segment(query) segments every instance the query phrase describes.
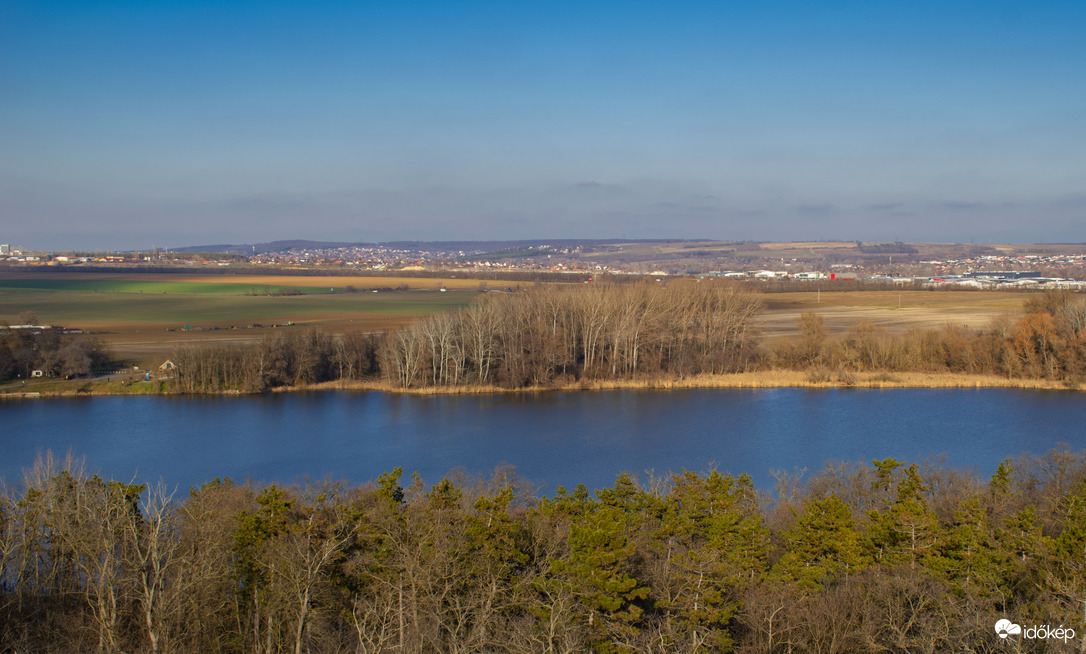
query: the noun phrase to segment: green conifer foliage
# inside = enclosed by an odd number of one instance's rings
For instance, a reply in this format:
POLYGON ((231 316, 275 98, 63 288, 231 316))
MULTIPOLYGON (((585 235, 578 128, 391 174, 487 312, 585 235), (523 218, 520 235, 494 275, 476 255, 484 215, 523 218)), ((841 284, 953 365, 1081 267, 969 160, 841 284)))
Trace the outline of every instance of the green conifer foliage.
POLYGON ((946 579, 950 584, 950 589, 960 597, 968 597, 975 601, 987 599, 1000 602, 1008 591, 1007 580, 1009 573, 1009 565, 1006 555, 997 548, 989 529, 986 512, 978 497, 974 496, 964 502, 959 510, 955 511, 955 519, 934 551, 925 561, 926 567, 946 579))
POLYGON ((273 484, 257 496, 259 508, 256 512, 242 511, 237 518, 237 527, 234 535, 238 574, 242 585, 242 594, 252 599, 260 586, 265 582, 266 571, 260 564, 264 545, 286 529, 290 518, 290 513, 297 500, 273 484))
POLYGON ((932 553, 940 533, 940 525, 937 517, 928 505, 926 494, 929 490, 915 464, 906 469, 905 478, 898 483, 896 500, 882 511, 870 512, 867 533, 868 547, 876 562, 888 566, 905 564, 914 569, 919 565, 922 559, 932 553))
POLYGON ((1052 562, 1050 566, 1051 572, 1047 577, 1049 584, 1056 592, 1065 613, 1080 619, 1084 616, 1086 597, 1086 479, 1078 483, 1075 488, 1064 497, 1059 508, 1062 520, 1062 529, 1052 542, 1052 562))
POLYGON ((872 463, 876 469, 876 479, 872 484, 873 489, 887 491, 889 490, 892 484, 894 471, 902 465, 902 463, 891 457, 881 460, 873 460, 872 463))
POLYGON ((552 561, 552 572, 570 584, 579 600, 588 610, 588 627, 598 636, 597 651, 617 651, 617 642, 627 639, 633 627, 644 610, 636 601, 648 598, 649 588, 640 585, 630 574, 629 560, 634 551, 625 533, 626 525, 625 518, 619 509, 602 505, 572 524, 568 539, 569 559, 552 561))
POLYGON ((818 591, 864 569, 870 562, 864 551, 860 535, 855 529, 851 509, 834 494, 827 498, 810 502, 791 529, 784 534, 786 550, 774 567, 772 574, 777 578, 794 582, 801 587, 813 591, 818 591))
POLYGON ((397 467, 392 471, 383 473, 378 477, 377 484, 379 495, 392 504, 399 504, 403 502, 405 498, 404 488, 399 484, 403 473, 402 467, 397 467))
POLYGON ((664 549, 662 578, 653 593, 658 597, 655 606, 668 614, 666 631, 671 645, 688 652, 728 650, 733 644, 727 628, 739 604, 740 589, 764 574, 768 545, 768 533, 757 510, 756 496, 750 480, 746 475, 737 480, 714 471, 704 477, 686 470, 672 477, 670 491, 666 499, 666 511, 655 539, 657 549, 664 549))

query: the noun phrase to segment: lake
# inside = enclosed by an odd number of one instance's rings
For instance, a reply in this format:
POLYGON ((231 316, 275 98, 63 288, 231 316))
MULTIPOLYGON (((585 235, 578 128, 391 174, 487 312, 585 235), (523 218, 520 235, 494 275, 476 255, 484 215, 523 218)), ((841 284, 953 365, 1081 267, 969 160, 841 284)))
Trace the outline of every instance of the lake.
POLYGON ((1064 442, 1076 450, 1086 448, 1086 393, 998 389, 724 389, 524 393, 520 394, 420 396, 367 392, 323 392, 233 397, 106 397, 0 401, 0 478, 16 483, 42 450, 86 456, 87 470, 121 480, 164 481, 184 488, 224 475, 240 480, 292 482, 304 477, 331 476, 361 483, 399 465, 433 484, 453 468, 486 475, 500 464, 510 464, 549 494, 556 485, 607 487, 621 471, 663 474, 683 468, 751 474, 759 488, 773 488, 772 470, 819 469, 828 461, 864 461, 892 456, 909 463, 944 454, 948 462, 989 475, 1003 458, 1027 452, 1041 454, 1064 442))

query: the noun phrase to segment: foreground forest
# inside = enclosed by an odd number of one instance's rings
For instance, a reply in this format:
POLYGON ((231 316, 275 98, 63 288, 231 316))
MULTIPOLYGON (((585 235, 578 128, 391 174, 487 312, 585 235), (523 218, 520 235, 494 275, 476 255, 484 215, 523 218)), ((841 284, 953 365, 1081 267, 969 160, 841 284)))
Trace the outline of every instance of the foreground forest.
POLYGON ((640 484, 624 473, 613 486, 591 494, 582 486, 540 498, 508 469, 483 480, 454 474, 431 486, 395 470, 362 487, 326 482, 298 487, 256 487, 217 480, 180 497, 164 489, 87 476, 74 465, 43 461, 0 497, 0 650, 14 652, 820 652, 1065 651, 1063 641, 1022 638, 1003 643, 992 629, 998 619, 1077 630, 1070 646, 1080 646, 1086 578, 1086 455, 1065 450, 1007 460, 987 479, 937 463, 907 465, 891 459, 829 467, 807 479, 780 475, 777 491, 760 495, 745 476, 686 472, 640 484))
POLYGON ((378 383, 390 388, 548 388, 607 381, 650 384, 701 375, 774 370, 803 371, 811 381, 849 385, 857 372, 898 373, 962 373, 1014 379, 1052 379, 1075 389, 1086 381, 1086 298, 1067 291, 1025 295, 1022 314, 1002 316, 982 330, 956 326, 895 332, 861 321, 843 334, 832 335, 817 312, 804 313, 798 320, 798 336, 763 345, 759 328, 761 297, 744 286, 679 280, 664 285, 651 282, 532 288, 518 293, 487 293, 465 309, 428 316, 400 330, 377 334, 349 333, 337 336, 314 330, 268 338, 257 345, 181 349, 171 359, 178 365, 175 389, 183 392, 256 391, 334 381, 378 383))

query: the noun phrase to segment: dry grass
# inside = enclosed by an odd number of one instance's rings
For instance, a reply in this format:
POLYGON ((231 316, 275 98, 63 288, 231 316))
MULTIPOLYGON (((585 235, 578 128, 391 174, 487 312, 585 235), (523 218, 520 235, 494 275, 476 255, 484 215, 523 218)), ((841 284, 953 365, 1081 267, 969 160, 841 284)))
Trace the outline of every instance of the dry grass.
POLYGON ((763 296, 766 308, 763 318, 763 328, 768 341, 799 333, 795 321, 803 313, 812 311, 822 316, 830 333, 843 333, 862 319, 895 332, 903 332, 912 328, 929 329, 942 327, 950 323, 977 329, 986 328, 993 319, 1003 314, 1019 312, 1028 294, 1004 291, 903 290, 899 291, 795 292, 773 293, 763 296))
MULTIPOLYGON (((430 387, 406 389, 380 381, 329 382, 303 388, 321 390, 368 390, 426 395, 508 393, 523 392, 638 389, 755 388, 835 388, 844 387, 867 388, 987 388, 1068 389, 1064 382, 1040 379, 1010 379, 998 376, 949 373, 875 372, 849 372, 849 383, 842 383, 836 371, 825 381, 812 381, 808 371, 772 370, 752 372, 715 375, 695 375, 680 379, 670 378, 621 379, 613 380, 581 380, 574 383, 555 387, 532 387, 517 389, 508 389, 492 385, 470 385, 450 387, 430 387)), ((281 388, 282 393, 302 388, 281 388)))
POLYGON ((1012 379, 990 375, 973 375, 949 373, 912 373, 850 372, 848 383, 843 383, 835 372, 825 381, 813 381, 807 371, 773 370, 719 375, 699 375, 678 379, 626 380, 583 382, 569 389, 618 389, 641 388, 647 389, 718 388, 777 388, 781 387, 812 388, 858 387, 863 388, 980 388, 984 387, 1050 389, 1066 389, 1067 385, 1058 381, 1038 379, 1012 379))
MULTIPOLYGON (((508 389, 492 385, 471 385, 444 387, 403 388, 381 381, 336 381, 319 384, 277 388, 274 392, 293 392, 303 390, 332 390, 373 391, 422 395, 456 395, 545 392, 550 391, 715 389, 798 388, 1006 388, 1056 390, 1086 390, 1086 386, 1045 379, 1012 379, 991 375, 976 375, 949 373, 875 372, 848 372, 846 380, 836 371, 823 378, 808 371, 771 370, 754 372, 716 375, 697 375, 684 378, 652 378, 628 380, 584 380, 561 386, 508 389)), ((128 394, 161 394, 164 388, 156 382, 129 384, 104 382, 83 382, 77 386, 34 388, 44 396, 105 395, 128 394)), ((24 389, 12 385, 0 390, 0 395, 18 396, 24 389)), ((225 391, 220 394, 237 395, 239 391, 225 391)))

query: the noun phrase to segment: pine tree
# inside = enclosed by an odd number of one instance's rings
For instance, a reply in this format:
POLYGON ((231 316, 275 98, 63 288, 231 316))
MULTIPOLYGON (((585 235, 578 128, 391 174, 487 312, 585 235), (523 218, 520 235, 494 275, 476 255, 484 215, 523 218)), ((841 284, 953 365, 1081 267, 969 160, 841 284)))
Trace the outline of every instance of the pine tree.
POLYGON ((768 533, 761 520, 751 480, 745 476, 737 480, 714 471, 704 478, 686 470, 674 476, 666 504, 666 512, 656 538, 657 547, 665 548, 663 578, 658 589, 656 607, 665 610, 668 618, 666 631, 671 639, 671 645, 687 651, 717 651, 729 649, 733 643, 727 628, 739 604, 740 589, 763 575, 768 551, 768 533))
POLYGON ((791 529, 785 533, 786 550, 770 573, 777 578, 794 582, 801 587, 816 592, 865 568, 870 562, 863 549, 860 534, 855 530, 851 509, 834 494, 827 498, 810 502, 791 529))
POLYGON ((628 562, 634 551, 625 533, 625 517, 615 507, 601 506, 572 524, 568 539, 569 559, 552 561, 552 574, 570 584, 583 605, 588 609, 588 626, 597 636, 596 648, 598 652, 618 651, 616 643, 629 638, 644 610, 637 602, 646 598, 650 590, 631 577, 628 562))
POLYGON ((885 566, 904 564, 915 570, 923 558, 933 551, 940 531, 939 521, 928 505, 925 495, 929 489, 920 476, 915 464, 906 469, 905 478, 898 483, 896 500, 882 511, 871 511, 867 534, 868 547, 875 561, 885 566))
POLYGON ((956 512, 954 522, 947 530, 943 539, 925 561, 925 567, 948 580, 950 587, 957 595, 974 601, 980 598, 1003 598, 1007 593, 1007 579, 1009 572, 1006 554, 996 547, 989 529, 987 515, 977 496, 967 499, 956 512))

